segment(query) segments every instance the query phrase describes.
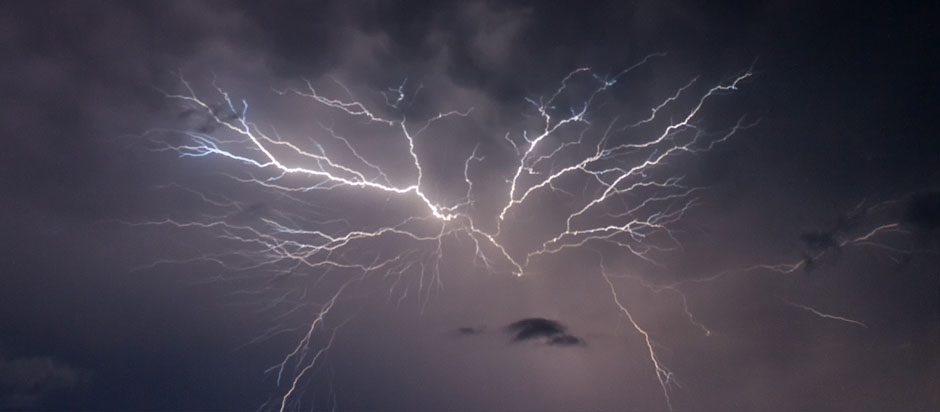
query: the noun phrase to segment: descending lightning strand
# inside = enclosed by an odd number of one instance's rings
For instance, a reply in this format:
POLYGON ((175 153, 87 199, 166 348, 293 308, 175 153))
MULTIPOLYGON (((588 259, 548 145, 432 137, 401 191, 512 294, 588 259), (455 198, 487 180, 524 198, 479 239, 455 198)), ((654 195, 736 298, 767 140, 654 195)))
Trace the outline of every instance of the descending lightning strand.
MULTIPOLYGON (((248 101, 237 102, 213 81, 213 87, 222 102, 221 108, 202 98, 181 74, 177 75, 182 92, 162 94, 199 111, 233 138, 188 130, 154 129, 145 133, 154 151, 171 152, 185 158, 220 157, 249 167, 244 176, 220 173, 236 182, 257 185, 282 199, 309 208, 316 218, 279 211, 251 223, 235 223, 232 218, 249 209, 249 205, 216 194, 180 187, 221 212, 203 215, 201 220, 183 221, 168 219, 129 223, 138 226, 166 226, 213 231, 218 238, 245 248, 230 252, 200 254, 193 258, 160 261, 153 264, 211 261, 230 271, 276 270, 287 274, 303 268, 322 270, 321 280, 331 271, 354 271, 360 274, 346 281, 320 309, 300 340, 275 368, 279 387, 286 371, 292 371, 289 388, 282 394, 279 411, 284 411, 302 379, 334 341, 335 328, 325 346, 311 353, 313 338, 349 283, 376 272, 395 279, 390 294, 406 273, 418 273, 418 291, 425 294, 425 305, 433 285, 441 286, 440 267, 445 239, 470 239, 475 260, 493 272, 508 266, 511 272, 521 277, 537 258, 596 243, 611 244, 650 264, 663 266, 657 255, 683 248, 672 227, 697 205, 702 187, 688 186, 681 175, 658 176, 676 158, 708 151, 758 122, 742 117, 726 130, 708 131, 699 124, 707 102, 734 91, 754 75, 752 69, 690 97, 700 80, 695 76, 650 109, 649 115, 630 121, 594 119, 593 114, 605 96, 633 72, 664 53, 654 53, 611 77, 601 76, 588 67, 570 71, 550 96, 525 99, 537 112, 538 133, 522 130, 520 142, 510 131, 503 136, 517 156, 506 182, 505 202, 493 218, 495 231, 486 230, 470 213, 475 203, 472 166, 487 162, 479 142, 461 165, 465 195, 451 203, 436 199, 426 188, 427 172, 419 156, 420 137, 440 120, 470 117, 473 108, 443 112, 422 121, 408 121, 401 109, 415 99, 406 91, 407 81, 382 93, 386 106, 399 115, 384 115, 355 98, 351 90, 334 79, 348 99, 328 97, 305 79, 306 89, 273 90, 280 96, 296 96, 399 137, 408 154, 411 176, 405 184, 357 148, 356 140, 321 122, 320 128, 345 151, 343 156, 314 140, 313 149, 303 147, 294 139, 248 120, 248 101), (343 188, 380 194, 393 198, 417 200, 420 207, 401 221, 375 228, 357 227, 346 218, 333 216, 300 197, 306 193, 327 192, 343 188), (571 209, 558 223, 559 230, 533 249, 520 252, 506 244, 508 225, 530 199, 540 192, 568 196, 571 209), (396 255, 366 254, 370 240, 393 238, 415 242, 415 247, 396 255), (562 109, 557 107, 575 83, 592 85, 579 103, 562 109), (593 194, 585 184, 579 196, 564 188, 564 179, 575 177, 600 186, 593 194), (648 128, 662 128, 646 140, 624 134, 648 128), (168 134, 189 138, 184 144, 159 138, 168 134), (585 146, 593 149, 590 155, 573 157, 571 153, 585 146), (622 211, 601 207, 619 200, 622 211), (288 176, 298 176, 307 183, 299 184, 288 176), (661 124, 666 111, 670 111, 670 121, 661 124), (650 240, 663 235, 665 242, 650 240)), ((670 388, 677 383, 656 352, 653 335, 636 320, 619 295, 601 254, 600 269, 615 304, 643 339, 668 409, 673 409, 670 388)), ((643 287, 655 292, 665 290, 679 295, 687 320, 708 335, 712 332, 693 316, 681 287, 690 282, 711 282, 729 274, 765 270, 786 274, 805 266, 804 261, 779 264, 761 264, 672 284, 657 284, 640 279, 643 287)), ((898 224, 885 224, 864 235, 845 240, 839 246, 876 246, 891 252, 903 252, 875 239, 879 234, 900 231, 898 224)), ((804 305, 790 304, 821 316, 859 324, 864 323, 823 313, 804 305)), ((409 294, 406 287, 398 302, 409 294)), ((271 329, 264 336, 281 332, 271 329)))
POLYGON ((647 348, 649 358, 654 368, 657 379, 661 387, 665 401, 669 410, 672 411, 672 401, 669 393, 670 383, 672 385, 673 373, 663 366, 654 349, 654 345, 650 335, 646 330, 639 325, 629 310, 624 305, 621 301, 614 284, 603 262, 603 255, 600 255, 600 267, 602 276, 609 287, 614 302, 617 307, 627 318, 635 330, 643 336, 644 342, 647 348))
POLYGON ((811 313, 819 317, 835 320, 857 325, 866 328, 868 327, 865 323, 842 316, 834 315, 822 312, 814 308, 807 305, 797 303, 784 300, 784 303, 797 308, 802 309, 811 313))

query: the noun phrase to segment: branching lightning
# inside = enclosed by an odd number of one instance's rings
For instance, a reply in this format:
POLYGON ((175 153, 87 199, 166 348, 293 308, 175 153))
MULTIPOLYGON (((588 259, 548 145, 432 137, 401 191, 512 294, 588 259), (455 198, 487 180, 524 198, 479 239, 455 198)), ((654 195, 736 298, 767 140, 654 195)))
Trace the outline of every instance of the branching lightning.
MULTIPOLYGON (((437 198, 429 188, 429 170, 419 155, 422 138, 438 122, 473 116, 473 107, 439 113, 419 121, 406 120, 405 111, 423 85, 411 89, 407 80, 382 92, 384 108, 371 107, 369 101, 356 99, 350 89, 335 80, 347 97, 332 97, 315 87, 316 82, 304 81, 305 87, 274 90, 282 98, 298 98, 370 127, 390 139, 397 139, 407 157, 392 169, 376 158, 370 159, 355 136, 344 136, 341 130, 321 124, 322 137, 308 141, 299 136, 282 136, 275 128, 250 121, 249 102, 233 98, 228 91, 213 83, 214 98, 202 95, 180 74, 178 92, 162 92, 167 98, 204 115, 217 131, 154 129, 144 133, 152 151, 173 153, 183 158, 219 158, 243 168, 239 174, 222 173, 238 184, 254 185, 279 200, 297 205, 310 213, 289 213, 281 210, 246 224, 235 219, 251 205, 205 190, 173 186, 195 196, 215 211, 189 221, 167 219, 130 223, 137 226, 169 226, 185 230, 204 230, 231 244, 233 249, 155 264, 204 260, 238 273, 268 270, 278 273, 315 272, 323 278, 329 273, 344 273, 347 279, 319 309, 292 351, 271 369, 281 390, 278 411, 289 409, 302 381, 335 340, 335 327, 322 348, 314 350, 315 336, 349 284, 373 275, 396 279, 388 294, 393 294, 404 276, 417 273, 418 290, 427 302, 433 285, 441 286, 440 264, 447 241, 472 246, 473 262, 492 272, 510 272, 520 277, 532 272, 536 261, 569 250, 607 244, 652 265, 662 265, 661 255, 682 249, 679 235, 672 227, 698 204, 703 187, 685 185, 684 177, 671 168, 685 157, 707 152, 758 123, 744 116, 724 128, 709 131, 701 120, 707 106, 742 87, 755 75, 752 69, 707 87, 698 76, 679 84, 670 95, 652 104, 648 114, 633 118, 623 113, 609 116, 602 110, 625 79, 664 54, 656 53, 609 77, 585 67, 570 71, 547 97, 525 99, 539 123, 533 130, 509 131, 495 141, 516 155, 513 165, 492 164, 479 142, 461 164, 464 190, 461 199, 437 198), (361 196, 377 195, 412 206, 406 216, 379 226, 357 226, 351 216, 323 209, 309 198, 361 196), (556 232, 527 246, 509 243, 518 214, 542 195, 564 198, 565 215, 543 224, 556 232), (506 185, 495 215, 480 217, 473 205, 487 200, 475 198, 474 172, 483 167, 503 169, 506 185), (401 249, 384 251, 374 246, 377 239, 392 239, 401 249)), ((619 293, 616 278, 600 253, 600 272, 617 307, 644 341, 649 359, 668 408, 672 409, 671 393, 677 381, 656 349, 655 338, 633 315, 619 293)), ((829 251, 824 250, 809 258, 789 263, 752 265, 675 283, 639 281, 644 288, 678 294, 688 321, 707 336, 712 332, 693 316, 682 288, 689 283, 711 282, 728 275, 759 271, 791 274, 829 251)), ((895 222, 880 225, 861 235, 842 240, 837 247, 871 246, 895 255, 908 252, 876 240, 879 236, 904 230, 895 222)), ((866 327, 863 322, 822 312, 806 305, 785 301, 789 305, 823 317, 866 327)), ((400 293, 399 301, 409 295, 407 286, 400 293)))

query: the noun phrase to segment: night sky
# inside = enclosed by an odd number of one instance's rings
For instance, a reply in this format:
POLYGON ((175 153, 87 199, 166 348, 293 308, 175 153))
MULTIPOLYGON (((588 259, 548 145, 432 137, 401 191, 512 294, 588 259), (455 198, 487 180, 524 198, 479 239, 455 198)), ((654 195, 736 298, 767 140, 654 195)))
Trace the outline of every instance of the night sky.
POLYGON ((733 6, 669 0, 624 2, 460 1, 157 2, 4 1, 0 6, 0 305, 0 410, 698 411, 940 411, 940 101, 938 9, 907 4, 865 8, 860 3, 763 1, 733 6), (589 166, 564 173, 520 200, 526 190, 596 154, 589 166))

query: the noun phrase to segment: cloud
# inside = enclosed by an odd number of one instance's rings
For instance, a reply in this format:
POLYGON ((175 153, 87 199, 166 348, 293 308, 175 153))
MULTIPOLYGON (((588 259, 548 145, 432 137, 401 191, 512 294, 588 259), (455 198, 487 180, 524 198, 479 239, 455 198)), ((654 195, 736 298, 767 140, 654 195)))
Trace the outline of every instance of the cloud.
POLYGON ((87 382, 90 377, 89 371, 58 363, 48 356, 5 359, 0 354, 0 407, 9 408, 29 408, 39 406, 47 396, 72 389, 79 385, 87 382))
POLYGON ((803 244, 806 252, 824 252, 829 250, 838 248, 840 238, 858 228, 869 217, 870 211, 859 204, 858 206, 846 212, 839 215, 834 225, 829 230, 805 232, 800 235, 800 240, 803 244))
POLYGON ((541 318, 526 318, 513 323, 506 327, 508 331, 514 335, 513 338, 514 341, 520 341, 554 336, 565 332, 566 328, 557 321, 541 318))
POLYGON ((547 343, 550 345, 561 346, 579 346, 585 344, 584 340, 576 336, 568 334, 563 334, 551 338, 547 343))
POLYGON ((506 331, 512 335, 512 342, 518 342, 535 340, 544 342, 546 344, 556 346, 576 346, 585 344, 584 340, 578 337, 567 333, 567 328, 558 321, 542 318, 525 318, 506 326, 506 331))
POLYGON ((481 334, 485 331, 485 327, 476 327, 464 326, 456 329, 455 333, 459 336, 468 336, 481 334))

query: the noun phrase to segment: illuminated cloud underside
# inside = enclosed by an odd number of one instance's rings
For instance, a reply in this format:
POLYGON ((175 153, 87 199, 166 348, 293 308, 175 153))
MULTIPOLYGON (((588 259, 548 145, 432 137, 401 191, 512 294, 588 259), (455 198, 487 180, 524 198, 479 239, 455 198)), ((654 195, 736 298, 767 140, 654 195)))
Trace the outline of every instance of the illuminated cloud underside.
MULTIPOLYGON (((322 306, 292 351, 274 369, 281 395, 270 407, 283 411, 296 407, 295 399, 305 377, 331 345, 339 327, 334 328, 325 347, 314 347, 312 338, 349 284, 373 276, 401 280, 404 275, 419 273, 419 289, 427 303, 433 285, 441 285, 440 264, 446 242, 472 246, 473 263, 490 272, 537 276, 533 263, 574 248, 596 251, 597 270, 609 288, 612 302, 642 338, 667 408, 673 409, 671 394, 679 382, 660 357, 656 339, 634 316, 618 291, 618 279, 629 277, 653 292, 668 291, 681 297, 681 309, 691 325, 709 336, 709 328, 694 318, 682 289, 687 284, 714 281, 726 276, 757 272, 791 274, 832 250, 826 248, 800 261, 740 267, 685 281, 666 283, 632 273, 618 274, 604 262, 613 249, 656 266, 665 265, 661 257, 682 252, 681 236, 672 229, 697 204, 705 187, 687 186, 671 166, 725 143, 758 122, 745 115, 715 131, 702 126, 705 107, 729 96, 755 77, 752 68, 711 86, 702 86, 700 78, 692 78, 652 104, 646 113, 609 113, 602 110, 608 93, 639 69, 664 54, 652 54, 614 75, 602 75, 587 67, 571 71, 545 96, 526 99, 539 126, 505 133, 503 146, 515 155, 515 163, 501 171, 505 182, 497 213, 481 217, 476 208, 480 184, 472 178, 478 168, 494 167, 479 143, 467 154, 462 165, 464 194, 458 199, 438 199, 428 188, 428 172, 419 153, 420 140, 436 123, 474 116, 474 107, 440 113, 422 120, 407 119, 402 108, 420 90, 403 83, 384 94, 384 107, 354 97, 347 87, 336 82, 346 96, 326 96, 307 80, 304 87, 274 91, 285 99, 299 97, 397 140, 408 157, 399 164, 407 172, 380 167, 381 162, 365 157, 356 136, 343 136, 325 125, 319 135, 331 145, 279 134, 274 126, 253 121, 250 102, 233 97, 233 92, 213 84, 215 96, 202 95, 180 74, 178 91, 164 93, 167 98, 201 114, 214 126, 205 131, 154 129, 144 134, 153 151, 174 153, 184 158, 220 158, 244 168, 244 175, 226 174, 236 182, 259 186, 286 201, 310 205, 304 196, 329 197, 337 193, 377 194, 413 205, 406 217, 375 227, 357 227, 340 213, 315 219, 283 213, 247 223, 232 218, 246 207, 242 202, 183 184, 172 187, 198 196, 212 212, 200 219, 183 221, 171 219, 130 223, 134 225, 162 225, 204 230, 238 248, 167 262, 210 261, 236 272, 271 270, 287 273, 310 271, 323 274, 338 271, 348 277, 322 306), (549 225, 558 231, 527 246, 510 243, 512 224, 526 204, 544 193, 562 196, 567 215, 549 225), (393 239, 402 248, 396 252, 372 251, 374 239, 393 239)), ((897 222, 887 222, 841 240, 837 247, 870 246, 894 256, 912 252, 877 241, 880 236, 904 231, 897 222)), ((866 328, 865 322, 824 312, 801 302, 784 301, 787 305, 818 317, 866 328)), ((274 327, 259 340, 278 332, 274 327)), ((407 287, 398 300, 407 299, 407 287)))

